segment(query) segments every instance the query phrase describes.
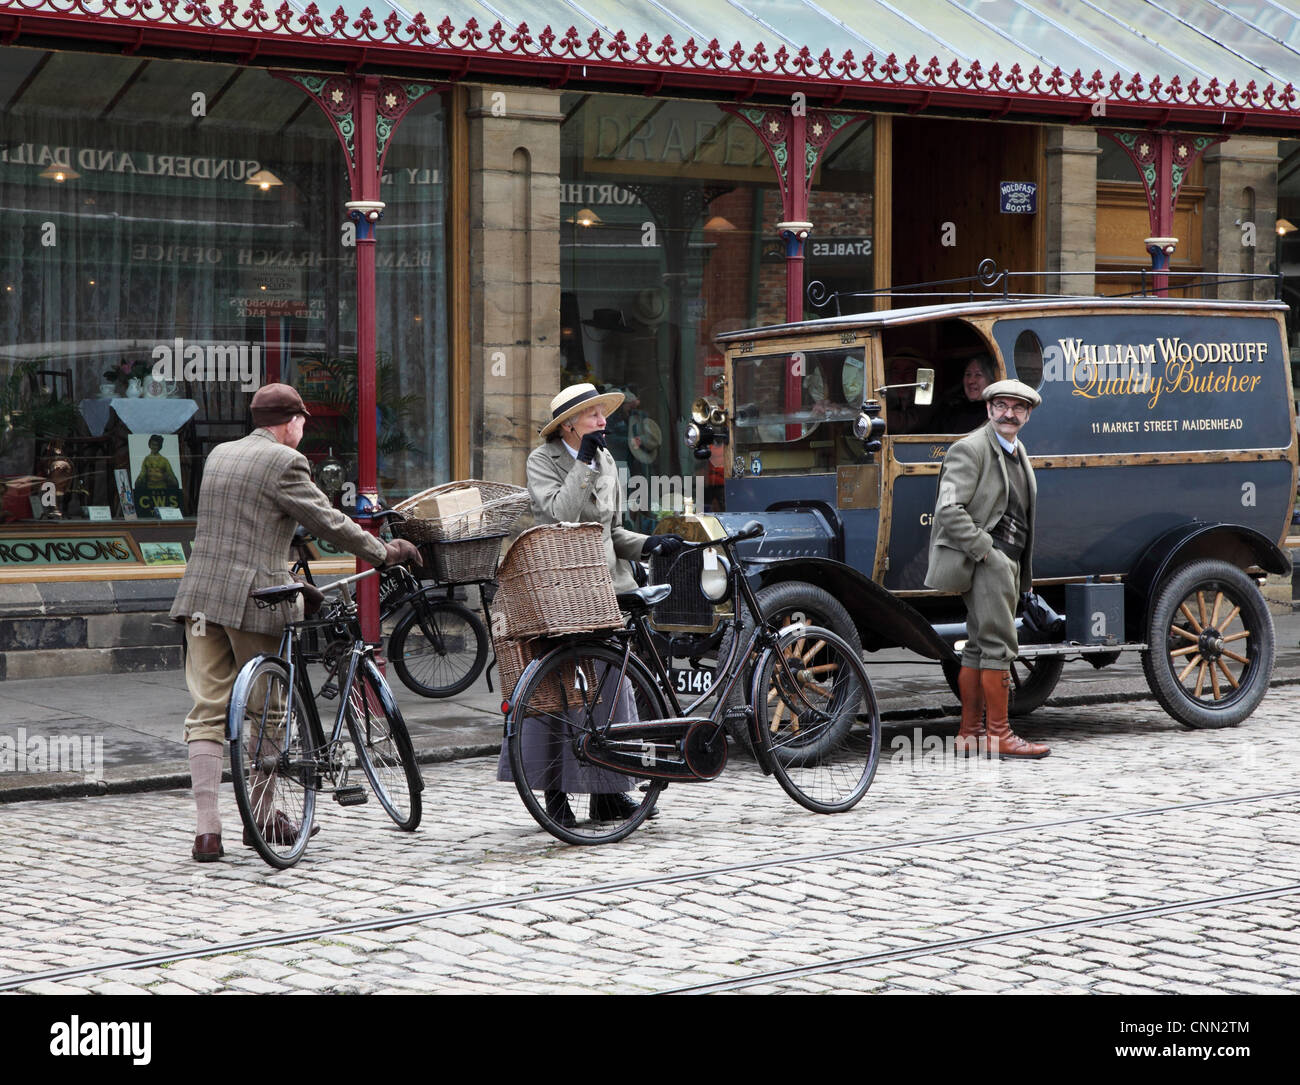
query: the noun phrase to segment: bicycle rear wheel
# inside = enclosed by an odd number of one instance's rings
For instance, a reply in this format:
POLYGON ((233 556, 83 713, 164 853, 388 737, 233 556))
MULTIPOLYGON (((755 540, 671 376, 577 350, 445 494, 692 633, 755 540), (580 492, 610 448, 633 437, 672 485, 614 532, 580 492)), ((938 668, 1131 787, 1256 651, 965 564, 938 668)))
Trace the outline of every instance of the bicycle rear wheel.
POLYGON ((541 827, 566 843, 580 845, 609 843, 626 837, 649 816, 664 785, 595 765, 578 753, 580 739, 609 724, 660 719, 668 715, 658 688, 640 661, 631 656, 624 679, 618 682, 623 655, 601 642, 580 642, 559 647, 528 668, 506 720, 510 772, 525 806, 541 827))
POLYGON ((487 659, 487 635, 482 622, 475 613, 456 601, 418 598, 411 601, 394 628, 389 641, 389 656, 401 681, 416 694, 431 698, 449 697, 463 691, 473 684, 482 672, 487 659))
POLYGON ((855 650, 836 634, 824 628, 805 626, 782 634, 776 647, 765 652, 757 666, 752 698, 758 732, 780 786, 797 802, 813 812, 831 813, 849 810, 867 793, 877 768, 880 746, 880 723, 878 707, 866 670, 855 650))
POLYGON ((246 663, 236 678, 228 711, 227 725, 234 792, 245 830, 245 838, 268 864, 281 869, 293 866, 302 856, 309 840, 318 786, 306 709, 298 690, 290 685, 288 666, 277 656, 258 656, 246 663))
POLYGON ((359 667, 349 693, 346 720, 362 768, 381 805, 401 830, 413 831, 421 821, 423 782, 416 761, 409 733, 389 687, 372 660, 364 659, 359 667))

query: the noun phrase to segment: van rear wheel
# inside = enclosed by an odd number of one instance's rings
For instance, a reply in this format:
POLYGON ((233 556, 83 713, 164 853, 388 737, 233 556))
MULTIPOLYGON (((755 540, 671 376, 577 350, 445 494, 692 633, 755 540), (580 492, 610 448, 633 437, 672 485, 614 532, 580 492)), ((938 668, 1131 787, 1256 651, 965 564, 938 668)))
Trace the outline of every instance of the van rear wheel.
POLYGON ((1237 725, 1254 711, 1268 690, 1276 648, 1273 621, 1256 583, 1236 566, 1215 559, 1192 562, 1166 579, 1157 590, 1147 630, 1148 649, 1141 654, 1144 672, 1153 695, 1171 716, 1188 728, 1218 728, 1237 725))

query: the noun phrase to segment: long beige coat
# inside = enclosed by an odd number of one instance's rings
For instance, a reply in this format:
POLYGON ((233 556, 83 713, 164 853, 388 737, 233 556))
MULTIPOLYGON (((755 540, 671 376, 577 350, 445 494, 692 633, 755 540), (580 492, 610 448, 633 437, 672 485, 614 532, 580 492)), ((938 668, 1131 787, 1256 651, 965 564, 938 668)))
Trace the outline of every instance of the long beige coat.
MULTIPOLYGON (((971 587, 975 563, 984 560, 992 546, 992 538, 987 529, 999 522, 1007 507, 1009 487, 1004 455, 992 425, 987 424, 950 446, 944 458, 931 533, 926 586, 944 592, 966 593, 971 587)), ((1023 441, 1017 441, 1017 457, 1024 468, 1028 486, 1028 536, 1020 562, 1019 590, 1026 593, 1032 589, 1031 561, 1036 505, 1036 480, 1023 441)))
POLYGON ((312 481, 307 458, 277 441, 269 431, 259 428, 243 439, 217 446, 206 459, 199 502, 197 529, 189 562, 169 615, 176 620, 191 620, 200 613, 205 621, 248 632, 279 634, 287 621, 302 619, 301 600, 292 609, 282 605, 272 609, 258 609, 248 595, 254 589, 290 582, 289 546, 297 525, 375 565, 384 562, 387 548, 332 505, 312 481))
POLYGON ((627 560, 640 558, 647 536, 622 527, 622 502, 616 463, 608 450, 598 450, 595 471, 575 459, 558 438, 545 443, 530 454, 525 468, 535 522, 540 525, 562 522, 598 522, 602 525, 606 558, 616 592, 632 591, 637 585, 627 560))

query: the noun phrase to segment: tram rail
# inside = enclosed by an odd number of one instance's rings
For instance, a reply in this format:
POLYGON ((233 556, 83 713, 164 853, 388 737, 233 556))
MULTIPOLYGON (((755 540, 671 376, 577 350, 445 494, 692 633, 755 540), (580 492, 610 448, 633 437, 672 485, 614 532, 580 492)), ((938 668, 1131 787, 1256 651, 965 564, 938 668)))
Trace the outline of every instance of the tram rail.
MULTIPOLYGON (((903 849, 924 847, 1088 824, 1300 797, 1300 788, 1016 824, 1009 826, 774 857, 748 862, 492 898, 488 900, 274 933, 189 949, 114 958, 106 961, 0 978, 0 992, 17 990, 38 982, 60 982, 119 969, 138 969, 376 930, 390 930, 431 922, 439 919, 531 904, 607 894, 658 885, 677 884, 774 867, 797 866, 903 849)), ((1096 916, 1028 926, 986 935, 936 941, 920 945, 779 970, 714 983, 676 988, 662 993, 704 993, 739 989, 783 980, 1014 939, 1048 931, 1090 927, 1248 901, 1269 899, 1300 893, 1300 882, 1282 886, 1227 895, 1171 902, 1096 916)))

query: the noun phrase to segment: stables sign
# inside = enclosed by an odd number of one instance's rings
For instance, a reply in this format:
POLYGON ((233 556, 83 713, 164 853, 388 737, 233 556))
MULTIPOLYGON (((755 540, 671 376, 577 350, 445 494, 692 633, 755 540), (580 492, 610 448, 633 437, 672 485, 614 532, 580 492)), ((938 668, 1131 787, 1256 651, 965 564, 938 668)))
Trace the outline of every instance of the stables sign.
POLYGON ((137 561, 127 537, 123 535, 88 537, 64 536, 60 537, 14 536, 0 538, 0 568, 18 566, 83 564, 132 564, 137 561))

